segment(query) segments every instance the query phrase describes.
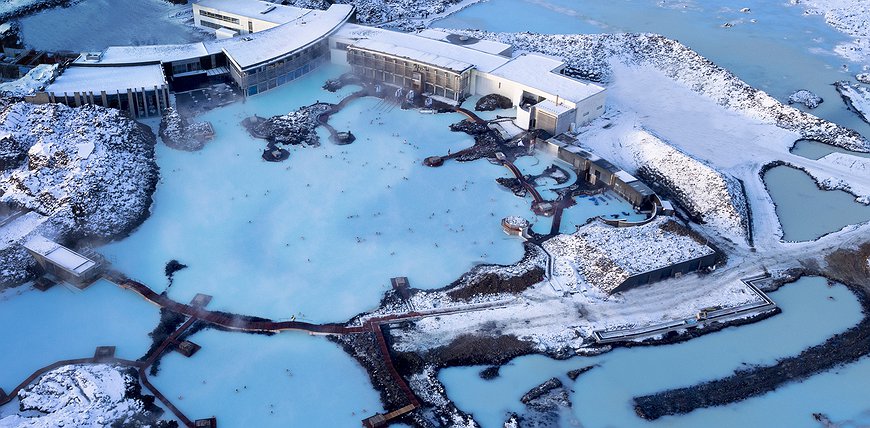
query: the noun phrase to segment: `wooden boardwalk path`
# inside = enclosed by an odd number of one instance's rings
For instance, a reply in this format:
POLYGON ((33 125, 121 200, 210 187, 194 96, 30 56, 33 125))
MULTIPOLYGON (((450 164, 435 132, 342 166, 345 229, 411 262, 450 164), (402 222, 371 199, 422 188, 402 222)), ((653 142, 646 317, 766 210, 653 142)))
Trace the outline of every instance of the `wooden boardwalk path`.
POLYGON ((504 166, 510 170, 532 196, 535 204, 540 203, 545 201, 533 184, 529 183, 525 178, 521 172, 511 161, 507 160, 503 160, 502 163, 504 166))
POLYGON ((311 334, 350 334, 373 333, 378 343, 379 351, 392 379, 405 395, 409 405, 388 414, 392 417, 401 416, 417 408, 421 405, 418 399, 404 379, 394 366, 387 341, 382 329, 383 325, 404 321, 414 320, 430 316, 445 315, 490 309, 507 306, 511 302, 501 301, 424 311, 415 311, 370 318, 359 326, 348 326, 337 324, 317 324, 295 321, 279 321, 263 320, 208 310, 199 305, 184 304, 175 301, 163 294, 158 294, 145 285, 127 278, 118 271, 109 271, 104 274, 104 278, 122 288, 134 291, 148 301, 158 306, 188 316, 187 320, 141 361, 134 361, 110 357, 93 357, 58 361, 37 370, 19 384, 5 396, 0 395, 0 405, 5 405, 14 399, 21 390, 44 374, 57 368, 69 365, 92 364, 112 364, 137 369, 141 383, 153 395, 186 427, 195 428, 195 422, 190 419, 150 382, 147 371, 169 347, 177 344, 179 338, 198 320, 217 325, 227 329, 251 332, 259 332, 302 331, 311 334))

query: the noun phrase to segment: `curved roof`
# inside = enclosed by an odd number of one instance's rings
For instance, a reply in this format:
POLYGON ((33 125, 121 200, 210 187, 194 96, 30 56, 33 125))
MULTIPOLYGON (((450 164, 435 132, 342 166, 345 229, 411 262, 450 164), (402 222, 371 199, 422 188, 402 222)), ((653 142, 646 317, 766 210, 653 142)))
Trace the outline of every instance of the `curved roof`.
POLYGON ((331 34, 347 20, 353 11, 353 5, 333 4, 325 11, 313 10, 301 15, 299 18, 274 28, 230 39, 218 40, 206 43, 207 49, 221 48, 228 57, 242 69, 257 66, 290 54, 316 42, 331 34))
POLYGON ((349 19, 354 9, 351 5, 333 4, 326 10, 295 9, 300 11, 296 18, 276 27, 259 32, 235 37, 230 39, 214 40, 186 44, 166 45, 114 46, 107 48, 97 60, 88 60, 85 53, 74 62, 78 65, 124 65, 164 63, 199 58, 222 51, 242 69, 253 67, 290 54, 330 35, 349 19))

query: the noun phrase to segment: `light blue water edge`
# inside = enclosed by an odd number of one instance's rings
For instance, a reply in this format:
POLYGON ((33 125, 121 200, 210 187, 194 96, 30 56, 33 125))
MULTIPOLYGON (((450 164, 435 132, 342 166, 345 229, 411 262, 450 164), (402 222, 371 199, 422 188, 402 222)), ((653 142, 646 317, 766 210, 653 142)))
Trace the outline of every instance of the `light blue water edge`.
POLYGON ((820 190, 811 177, 803 171, 787 166, 777 166, 766 171, 763 178, 765 184, 776 207, 776 212, 783 231, 783 241, 809 241, 839 230, 848 225, 870 221, 870 207, 856 201, 855 196, 840 190, 820 190))
POLYGON ((0 388, 10 391, 38 369, 61 360, 91 358, 97 346, 116 346, 116 357, 131 360, 135 360, 145 355, 153 341, 148 335, 159 322, 159 309, 136 294, 122 289, 104 280, 100 280, 83 290, 61 283, 42 293, 28 286, 6 290, 0 294, 0 323, 6 327, 0 334, 0 342, 5 352, 0 352, 0 388))
POLYGON ((558 377, 568 387, 573 407, 561 415, 561 426, 604 427, 754 427, 759 426, 816 427, 820 425, 811 414, 819 411, 844 426, 866 426, 870 421, 870 407, 866 400, 870 384, 862 380, 870 378, 870 358, 865 357, 855 363, 813 376, 799 383, 789 383, 772 392, 730 405, 696 410, 686 415, 665 417, 653 422, 640 419, 634 412, 632 398, 727 376, 737 369, 774 363, 777 359, 793 355, 855 325, 862 318, 861 307, 854 295, 843 285, 829 286, 824 278, 806 277, 773 293, 772 297, 782 309, 781 314, 751 325, 731 328, 674 345, 619 349, 593 357, 577 357, 560 361, 541 356, 519 357, 501 368, 499 377, 488 381, 479 377, 482 366, 449 368, 441 371, 439 378, 458 407, 472 414, 484 428, 501 427, 509 412, 526 413, 520 397, 533 387, 552 377, 558 377), (576 382, 568 380, 567 371, 591 365, 596 367, 581 375, 576 382))
POLYGON ((795 142, 795 143, 790 150, 791 153, 814 160, 818 160, 827 155, 833 153, 838 153, 857 157, 870 158, 870 153, 855 152, 838 147, 829 145, 815 140, 802 139, 795 142))
POLYGON ((668 1, 648 0, 621 0, 605 2, 586 0, 488 0, 470 6, 433 24, 440 28, 478 29, 499 32, 529 32, 547 34, 585 34, 627 32, 649 32, 661 34, 679 41, 732 72, 752 86, 763 90, 784 103, 794 90, 807 89, 822 97, 825 102, 809 113, 870 136, 870 127, 844 104, 832 84, 840 80, 854 81, 853 75, 866 65, 849 61, 833 53, 836 45, 849 42, 849 38, 826 24, 822 16, 804 14, 804 6, 758 0, 748 0, 737 5, 731 2, 668 1), (749 7, 750 13, 739 12, 742 7, 749 7), (725 23, 733 24, 730 28, 723 27, 725 23))

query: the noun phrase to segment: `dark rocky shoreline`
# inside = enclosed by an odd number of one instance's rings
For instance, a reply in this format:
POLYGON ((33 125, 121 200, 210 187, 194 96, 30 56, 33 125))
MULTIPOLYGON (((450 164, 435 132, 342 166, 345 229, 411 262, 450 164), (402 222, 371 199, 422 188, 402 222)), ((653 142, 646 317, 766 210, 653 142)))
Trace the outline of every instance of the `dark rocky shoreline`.
POLYGON ((840 249, 825 257, 826 266, 823 270, 813 263, 806 263, 807 267, 787 272, 782 281, 771 286, 774 289, 805 276, 822 276, 847 286, 856 296, 863 309, 864 316, 858 324, 842 333, 836 334, 824 342, 806 349, 797 355, 780 359, 776 364, 735 371, 733 375, 692 386, 670 390, 635 398, 635 409, 639 416, 648 419, 656 419, 666 415, 687 413, 699 408, 724 405, 740 401, 772 391, 788 383, 805 379, 822 372, 857 361, 870 355, 870 267, 867 263, 870 252, 870 241, 854 249, 840 249))

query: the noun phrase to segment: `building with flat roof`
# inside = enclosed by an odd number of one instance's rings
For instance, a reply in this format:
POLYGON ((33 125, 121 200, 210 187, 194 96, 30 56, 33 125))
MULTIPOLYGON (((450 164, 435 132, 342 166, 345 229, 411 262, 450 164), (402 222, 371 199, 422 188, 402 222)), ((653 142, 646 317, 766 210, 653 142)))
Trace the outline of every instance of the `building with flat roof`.
POLYGON ((576 140, 568 134, 561 134, 543 141, 538 141, 537 146, 541 149, 556 156, 560 159, 572 165, 579 176, 591 184, 603 184, 628 201, 636 208, 646 207, 652 204, 661 204, 660 200, 652 189, 644 183, 629 173, 621 169, 607 160, 595 154, 585 150, 575 145, 576 140))
MULTIPOLYGON (((299 9, 294 19, 258 32, 254 32, 244 36, 206 42, 205 47, 209 53, 220 51, 225 55, 230 77, 243 91, 245 95, 254 95, 275 88, 302 76, 329 60, 329 52, 327 38, 338 30, 352 15, 354 10, 352 5, 333 4, 326 10, 299 9)), ((215 0, 216 4, 233 3, 263 3, 256 0, 239 0, 231 2, 215 0)), ((290 18, 291 14, 285 14, 284 18, 290 18)))
POLYGON ((214 30, 217 38, 227 38, 267 30, 299 19, 310 12, 311 10, 259 0, 200 0, 192 5, 195 25, 204 28, 214 30))
POLYGON ((525 54, 511 59, 511 45, 490 41, 485 41, 437 30, 425 30, 418 33, 400 33, 376 28, 347 24, 329 38, 333 62, 349 64, 357 75, 382 83, 417 92, 455 105, 469 95, 500 94, 510 99, 517 108, 516 124, 524 130, 540 129, 555 135, 568 131, 597 117, 604 111, 605 91, 601 86, 575 79, 562 74, 565 64, 560 59, 537 54, 525 54))
POLYGON ((24 243, 24 247, 37 261, 45 271, 80 288, 83 288, 96 280, 100 273, 101 266, 99 262, 78 253, 40 235, 31 238, 24 243))
POLYGON ((24 98, 36 104, 53 103, 61 103, 73 107, 88 104, 114 108, 126 111, 134 118, 157 116, 161 115, 164 109, 170 106, 168 86, 162 67, 157 64, 149 65, 117 66, 69 66, 43 91, 24 98))
POLYGON ((245 95, 254 95, 274 88, 302 76, 329 60, 328 37, 339 29, 352 15, 354 10, 351 5, 333 4, 326 10, 315 10, 276 5, 258 0, 204 0, 194 5, 196 17, 200 6, 224 7, 239 16, 249 12, 259 17, 264 4, 277 7, 267 13, 269 25, 241 36, 179 45, 123 46, 110 47, 101 52, 86 52, 74 61, 74 65, 84 67, 129 66, 160 65, 171 84, 184 87, 182 83, 192 80, 200 82, 209 77, 229 76, 239 87, 245 95))

